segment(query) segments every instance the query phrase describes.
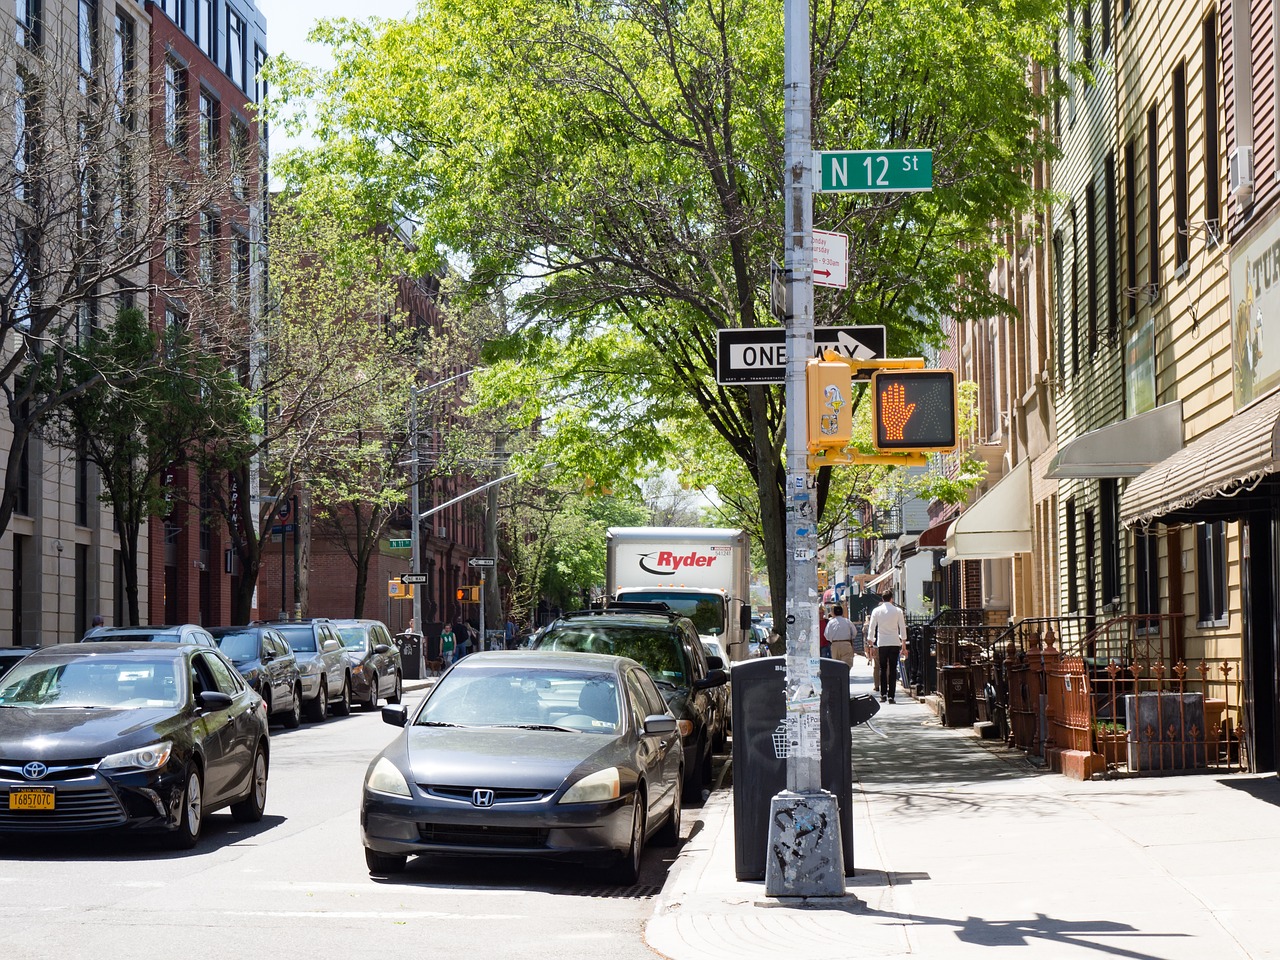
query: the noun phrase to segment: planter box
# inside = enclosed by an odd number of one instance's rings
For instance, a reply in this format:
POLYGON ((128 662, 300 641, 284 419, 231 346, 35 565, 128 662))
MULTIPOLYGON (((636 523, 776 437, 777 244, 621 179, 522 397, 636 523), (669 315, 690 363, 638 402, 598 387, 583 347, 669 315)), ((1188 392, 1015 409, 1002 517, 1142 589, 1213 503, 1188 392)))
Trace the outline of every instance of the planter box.
POLYGON ((1204 768, 1208 765, 1205 737, 1205 707, 1203 695, 1196 693, 1153 693, 1125 694, 1124 701, 1128 729, 1127 762, 1131 772, 1154 772, 1204 768))

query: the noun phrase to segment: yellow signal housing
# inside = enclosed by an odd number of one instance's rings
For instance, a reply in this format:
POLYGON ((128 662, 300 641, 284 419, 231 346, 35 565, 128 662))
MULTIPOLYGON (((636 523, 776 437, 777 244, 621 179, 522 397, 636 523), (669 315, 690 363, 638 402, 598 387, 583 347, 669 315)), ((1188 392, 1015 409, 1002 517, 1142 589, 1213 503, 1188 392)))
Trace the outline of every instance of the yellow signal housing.
POLYGON ((852 371, 847 363, 821 360, 812 358, 807 361, 806 368, 808 428, 807 435, 809 449, 842 448, 848 445, 852 436, 852 371))
POLYGON ((388 580, 388 597, 399 599, 411 599, 413 596, 413 586, 409 584, 405 584, 397 580, 388 580))

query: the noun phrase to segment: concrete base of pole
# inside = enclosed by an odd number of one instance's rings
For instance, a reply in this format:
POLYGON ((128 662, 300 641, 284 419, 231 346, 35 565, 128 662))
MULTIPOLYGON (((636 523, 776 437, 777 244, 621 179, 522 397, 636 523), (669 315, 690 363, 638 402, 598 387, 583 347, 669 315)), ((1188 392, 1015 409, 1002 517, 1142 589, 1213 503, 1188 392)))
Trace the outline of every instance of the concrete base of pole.
POLYGON ((827 790, 802 792, 782 791, 771 799, 765 883, 765 894, 771 897, 840 897, 845 895, 845 876, 837 798, 827 790))

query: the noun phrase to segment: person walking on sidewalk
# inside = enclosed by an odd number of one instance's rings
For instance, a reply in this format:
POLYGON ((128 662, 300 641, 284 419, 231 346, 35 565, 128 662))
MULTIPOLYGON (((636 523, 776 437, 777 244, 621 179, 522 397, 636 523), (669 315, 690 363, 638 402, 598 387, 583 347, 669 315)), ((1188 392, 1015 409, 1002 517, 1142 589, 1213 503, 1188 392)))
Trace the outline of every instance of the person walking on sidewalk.
POLYGON ((831 657, 841 661, 852 667, 854 658, 854 650, 853 643, 856 633, 854 625, 844 614, 844 607, 837 603, 833 608, 833 615, 826 623, 826 638, 830 645, 831 657))
POLYGON ((904 613, 893 602, 893 590, 885 590, 882 594, 882 602, 872 612, 870 618, 870 638, 876 649, 879 701, 894 703, 897 684, 897 667, 900 655, 906 653, 907 633, 904 613))

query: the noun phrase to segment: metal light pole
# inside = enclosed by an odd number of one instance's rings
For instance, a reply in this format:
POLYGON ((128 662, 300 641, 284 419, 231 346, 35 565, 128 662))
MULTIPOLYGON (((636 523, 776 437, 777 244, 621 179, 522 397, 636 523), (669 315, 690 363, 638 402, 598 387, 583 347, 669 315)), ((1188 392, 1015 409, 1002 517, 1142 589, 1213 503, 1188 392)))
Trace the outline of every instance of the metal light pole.
POLYGON ((787 484, 786 499, 788 564, 786 621, 787 789, 771 798, 766 876, 766 895, 776 897, 827 897, 844 895, 844 869, 837 798, 821 788, 820 648, 817 623, 816 500, 808 465, 806 363, 814 349, 812 213, 811 77, 808 0, 784 0, 785 141, 784 146, 785 259, 788 311, 786 336, 787 484))
MULTIPOLYGON (((410 573, 420 573, 420 530, 419 507, 419 464, 417 412, 417 399, 419 391, 416 386, 410 386, 411 399, 409 425, 411 534, 411 546, 410 573)), ((416 630, 425 637, 425 630, 422 619, 421 597, 419 587, 424 585, 413 584, 412 588, 412 621, 416 630)))

